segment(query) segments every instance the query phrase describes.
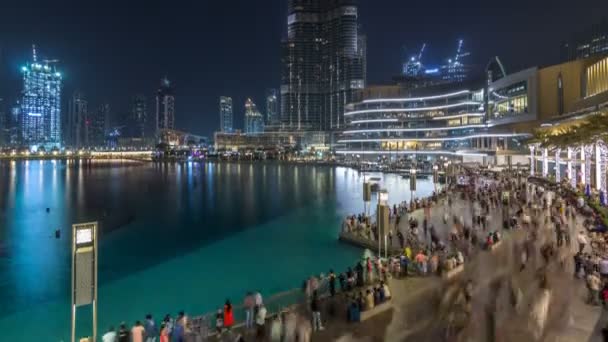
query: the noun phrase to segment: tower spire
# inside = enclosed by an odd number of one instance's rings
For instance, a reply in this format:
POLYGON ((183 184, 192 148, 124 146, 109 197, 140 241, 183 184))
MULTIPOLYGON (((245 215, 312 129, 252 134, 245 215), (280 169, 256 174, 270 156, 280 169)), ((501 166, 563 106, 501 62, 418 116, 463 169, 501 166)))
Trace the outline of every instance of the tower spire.
POLYGON ((36 45, 34 44, 32 44, 33 58, 33 62, 37 62, 37 60, 36 45))

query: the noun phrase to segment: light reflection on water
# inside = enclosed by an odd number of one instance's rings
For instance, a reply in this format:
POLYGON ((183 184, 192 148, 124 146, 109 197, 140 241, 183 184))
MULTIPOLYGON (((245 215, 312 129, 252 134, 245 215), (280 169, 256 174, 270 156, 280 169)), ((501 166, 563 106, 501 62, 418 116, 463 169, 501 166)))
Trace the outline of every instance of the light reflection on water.
MULTIPOLYGON (((69 317, 69 228, 72 223, 100 220, 99 270, 100 326, 139 319, 149 310, 159 315, 181 309, 196 313, 212 310, 226 296, 238 301, 244 291, 255 285, 266 294, 300 286, 301 278, 310 274, 324 272, 330 267, 341 269, 352 263, 360 251, 337 243, 336 238, 343 215, 362 211, 361 195, 363 178, 355 170, 301 165, 265 164, 120 164, 53 161, 0 162, 0 249, 6 253, 0 255, 0 329, 6 338, 22 332, 19 328, 24 319, 35 319, 39 328, 28 332, 31 338, 48 338, 49 334, 67 336, 69 317), (54 239, 53 233, 59 227, 63 233, 60 240, 54 239)), ((409 182, 395 175, 380 175, 384 187, 390 188, 389 199, 393 204, 409 197, 409 182)), ((418 181, 419 193, 433 191, 429 181, 418 181)))

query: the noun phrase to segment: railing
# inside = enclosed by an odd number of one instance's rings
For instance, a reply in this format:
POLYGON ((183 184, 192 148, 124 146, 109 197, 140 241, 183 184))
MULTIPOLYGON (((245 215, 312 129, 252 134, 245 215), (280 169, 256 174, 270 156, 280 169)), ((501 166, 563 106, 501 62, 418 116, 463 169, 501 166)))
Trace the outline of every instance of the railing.
MULTIPOLYGON (((267 318, 279 314, 283 311, 295 308, 295 307, 304 303, 305 295, 303 289, 294 289, 276 294, 264 299, 264 305, 267 310, 267 318)), ((216 311, 193 317, 189 320, 189 330, 193 333, 205 338, 212 336, 216 333, 216 311)), ((233 311, 235 322, 234 327, 240 327, 245 325, 246 315, 246 311, 243 304, 233 305, 233 311)))

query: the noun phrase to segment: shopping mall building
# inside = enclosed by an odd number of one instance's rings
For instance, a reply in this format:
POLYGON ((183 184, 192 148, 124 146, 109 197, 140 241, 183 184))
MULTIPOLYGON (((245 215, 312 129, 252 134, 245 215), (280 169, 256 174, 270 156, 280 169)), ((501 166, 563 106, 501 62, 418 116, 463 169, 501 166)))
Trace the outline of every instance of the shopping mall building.
POLYGON ((464 161, 473 161, 503 164, 508 162, 525 164, 529 161, 526 141, 532 136, 534 129, 547 124, 597 112, 608 104, 608 57, 593 57, 542 68, 534 67, 510 74, 506 73, 498 58, 493 58, 486 67, 482 79, 463 83, 436 85, 425 87, 405 87, 401 84, 385 86, 374 86, 363 89, 359 102, 348 105, 345 115, 347 127, 338 141, 337 154, 350 158, 375 159, 379 157, 397 158, 414 155, 459 157, 464 161))

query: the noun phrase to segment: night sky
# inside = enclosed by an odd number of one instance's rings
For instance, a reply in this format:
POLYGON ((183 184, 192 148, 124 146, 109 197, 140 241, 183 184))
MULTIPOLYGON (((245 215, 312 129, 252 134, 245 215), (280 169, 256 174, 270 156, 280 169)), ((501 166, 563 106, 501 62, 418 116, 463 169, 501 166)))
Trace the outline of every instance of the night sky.
MULTIPOLYGON (((31 57, 31 43, 37 44, 39 56, 60 59, 60 68, 65 76, 64 100, 66 104, 73 91, 78 88, 88 96, 90 108, 105 102, 111 104, 114 120, 128 112, 131 97, 140 92, 148 97, 148 117, 154 119, 154 95, 162 77, 166 75, 174 84, 176 91, 176 127, 196 133, 210 135, 219 125, 218 96, 233 96, 237 129, 242 126, 245 98, 252 97, 261 111, 265 112, 265 89, 280 86, 280 39, 286 35, 286 0, 160 1, 149 0, 97 1, 26 1, 3 0, 0 5, 0 97, 4 98, 5 106, 15 100, 20 89, 19 67, 31 57)), ((546 65, 559 62, 560 44, 574 33, 588 28, 608 14, 608 0, 537 1, 439 0, 431 1, 381 0, 360 0, 360 22, 362 30, 368 37, 368 83, 386 83, 400 71, 405 46, 416 51, 424 41, 429 44, 425 60, 438 63, 455 53, 457 39, 465 39, 465 49, 472 53, 471 61, 483 65, 492 55, 499 55, 509 72, 536 65, 546 65)))

